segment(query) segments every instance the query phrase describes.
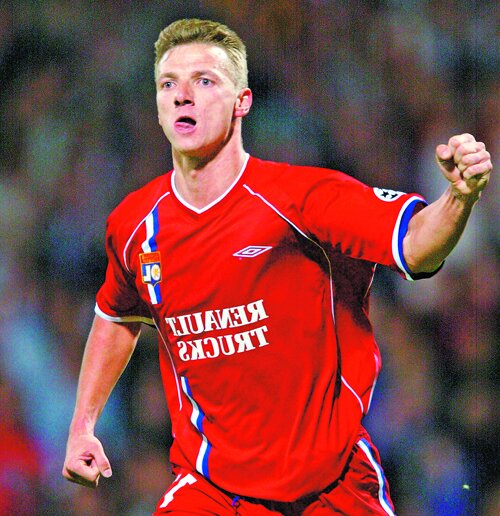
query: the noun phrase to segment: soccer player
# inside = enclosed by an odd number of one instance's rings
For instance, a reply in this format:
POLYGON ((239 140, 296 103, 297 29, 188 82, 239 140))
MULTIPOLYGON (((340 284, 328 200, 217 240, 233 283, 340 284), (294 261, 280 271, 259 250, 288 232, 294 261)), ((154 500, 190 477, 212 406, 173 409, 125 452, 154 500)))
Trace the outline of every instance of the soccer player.
POLYGON ((156 45, 155 75, 159 123, 171 145, 174 169, 127 196, 108 218, 106 237, 108 265, 105 281, 97 295, 96 314, 83 357, 74 416, 71 423, 63 474, 68 480, 95 487, 100 476, 109 477, 112 469, 93 427, 135 347, 142 322, 156 327, 159 338, 160 365, 174 436, 170 458, 176 478, 157 503, 156 514, 276 515, 281 514, 395 514, 378 453, 361 423, 368 409, 381 362, 368 315, 368 297, 376 263, 388 266, 410 281, 436 273, 459 239, 473 207, 487 183, 492 167, 488 151, 468 133, 453 137, 436 149, 437 164, 449 184, 440 198, 429 206, 421 196, 367 186, 338 171, 263 161, 245 153, 241 136, 242 122, 252 106, 252 91, 248 88, 245 45, 233 31, 220 23, 192 19, 176 21, 161 32, 156 45))

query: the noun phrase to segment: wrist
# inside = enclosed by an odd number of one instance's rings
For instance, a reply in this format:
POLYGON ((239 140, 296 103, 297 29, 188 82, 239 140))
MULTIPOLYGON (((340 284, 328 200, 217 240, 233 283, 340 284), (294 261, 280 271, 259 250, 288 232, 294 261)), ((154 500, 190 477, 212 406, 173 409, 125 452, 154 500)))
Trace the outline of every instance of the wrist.
POLYGON ((72 421, 70 425, 69 432, 70 435, 94 435, 95 421, 87 416, 75 416, 72 421))
POLYGON ((459 209, 470 211, 478 201, 480 199, 481 193, 480 191, 465 193, 454 187, 451 184, 447 192, 450 199, 459 209))

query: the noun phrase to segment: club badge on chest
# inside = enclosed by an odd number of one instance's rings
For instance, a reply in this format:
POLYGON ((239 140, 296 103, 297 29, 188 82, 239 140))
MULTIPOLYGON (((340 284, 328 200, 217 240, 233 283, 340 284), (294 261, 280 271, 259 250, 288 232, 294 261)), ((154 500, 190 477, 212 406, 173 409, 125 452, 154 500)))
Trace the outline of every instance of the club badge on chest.
POLYGON ((159 250, 154 252, 143 253, 139 255, 141 269, 142 281, 146 284, 150 284, 154 286, 162 280, 161 265, 161 256, 159 250))

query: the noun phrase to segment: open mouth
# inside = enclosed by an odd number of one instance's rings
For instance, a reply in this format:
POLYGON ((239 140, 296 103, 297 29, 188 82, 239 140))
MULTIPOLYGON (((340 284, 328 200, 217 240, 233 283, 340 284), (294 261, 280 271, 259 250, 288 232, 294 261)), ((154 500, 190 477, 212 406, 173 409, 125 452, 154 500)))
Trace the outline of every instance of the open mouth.
POLYGON ((186 116, 184 117, 180 117, 174 124, 178 127, 183 127, 187 128, 189 127, 193 127, 196 125, 196 121, 192 118, 186 116))

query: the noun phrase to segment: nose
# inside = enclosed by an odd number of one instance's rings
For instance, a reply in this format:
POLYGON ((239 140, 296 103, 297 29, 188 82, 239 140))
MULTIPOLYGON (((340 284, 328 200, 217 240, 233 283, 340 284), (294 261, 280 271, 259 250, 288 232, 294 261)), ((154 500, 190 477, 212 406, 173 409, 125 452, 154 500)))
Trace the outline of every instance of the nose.
POLYGON ((194 100, 191 88, 189 85, 184 83, 185 84, 179 84, 176 90, 175 99, 174 101, 176 106, 181 106, 195 103, 194 100))

